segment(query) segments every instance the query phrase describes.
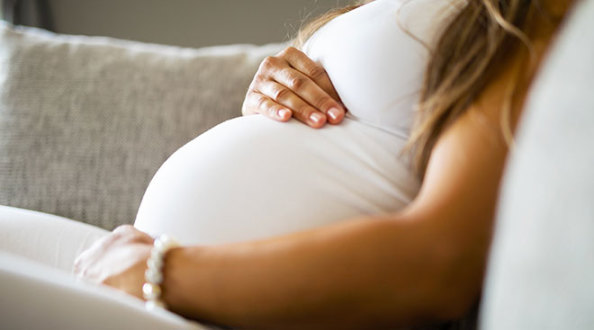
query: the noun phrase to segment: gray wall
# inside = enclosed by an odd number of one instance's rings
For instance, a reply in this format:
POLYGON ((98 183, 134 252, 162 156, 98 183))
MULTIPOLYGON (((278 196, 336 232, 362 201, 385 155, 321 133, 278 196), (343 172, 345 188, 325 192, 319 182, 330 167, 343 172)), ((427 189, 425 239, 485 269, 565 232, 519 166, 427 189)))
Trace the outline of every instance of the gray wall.
POLYGON ((303 21, 316 16, 331 8, 348 4, 350 0, 50 0, 50 7, 55 30, 61 33, 95 35, 101 35, 150 42, 193 47, 237 43, 250 43, 261 44, 288 40, 299 27, 303 21))

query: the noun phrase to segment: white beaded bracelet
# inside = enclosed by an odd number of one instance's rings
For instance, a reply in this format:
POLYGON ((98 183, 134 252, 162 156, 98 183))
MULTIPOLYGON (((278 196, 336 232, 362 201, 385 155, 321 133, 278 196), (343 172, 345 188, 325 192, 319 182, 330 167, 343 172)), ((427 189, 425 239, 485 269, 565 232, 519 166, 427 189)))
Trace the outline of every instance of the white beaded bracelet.
POLYGON ((152 310, 156 308, 161 308, 166 309, 166 305, 161 298, 162 293, 161 284, 163 281, 163 273, 164 257, 169 250, 180 245, 173 239, 166 235, 162 234, 156 238, 149 258, 147 261, 147 269, 145 273, 145 282, 142 289, 144 299, 147 301, 145 305, 147 309, 152 310))

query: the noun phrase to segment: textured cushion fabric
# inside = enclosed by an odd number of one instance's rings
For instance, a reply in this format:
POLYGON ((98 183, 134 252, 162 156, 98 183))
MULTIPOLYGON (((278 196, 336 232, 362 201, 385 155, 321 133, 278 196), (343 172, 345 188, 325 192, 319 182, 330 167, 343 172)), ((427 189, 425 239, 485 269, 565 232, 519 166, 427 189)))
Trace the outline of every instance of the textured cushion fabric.
POLYGON ((592 91, 594 84, 594 0, 585 0, 576 8, 535 85, 519 131, 517 147, 510 160, 505 178, 486 285, 481 321, 483 330, 594 329, 594 95, 592 91))
POLYGON ((0 204, 41 211, 83 221, 108 229, 120 224, 132 222, 146 186, 160 165, 172 152, 197 135, 222 121, 240 115, 240 107, 249 83, 263 57, 279 50, 282 44, 262 46, 237 45, 196 49, 186 49, 95 37, 65 36, 29 28, 14 28, 2 23, 0 29, 0 204))

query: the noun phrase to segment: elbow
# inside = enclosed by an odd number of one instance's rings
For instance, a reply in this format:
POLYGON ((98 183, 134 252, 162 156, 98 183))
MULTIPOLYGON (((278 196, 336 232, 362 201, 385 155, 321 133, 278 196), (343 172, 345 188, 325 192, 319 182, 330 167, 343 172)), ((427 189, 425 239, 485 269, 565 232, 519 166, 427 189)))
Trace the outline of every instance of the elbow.
POLYGON ((459 241, 449 245, 437 243, 432 245, 433 248, 420 248, 414 256, 414 260, 408 260, 406 271, 402 271, 401 265, 392 267, 393 272, 388 272, 391 278, 399 278, 399 283, 377 297, 378 301, 389 295, 390 299, 384 300, 386 314, 381 314, 384 318, 375 315, 374 319, 381 322, 372 328, 392 328, 396 325, 401 326, 412 326, 437 324, 462 319, 474 312, 482 288, 486 250, 482 252, 477 249, 470 249, 459 241))
MULTIPOLYGON (((478 302, 479 294, 478 294, 456 295, 450 295, 446 303, 445 301, 433 307, 431 311, 431 318, 437 323, 460 320, 468 316, 475 308, 478 302)), ((446 294, 442 297, 448 297, 446 294)))
POLYGON ((435 274, 434 290, 432 294, 432 303, 428 307, 428 311, 432 317, 437 322, 457 320, 461 319, 468 315, 477 306, 482 288, 486 264, 487 249, 481 249, 457 248, 457 252, 449 254, 447 257, 440 256, 442 259, 438 264, 435 274))
MULTIPOLYGON (((387 240, 389 248, 382 249, 390 251, 384 260, 391 260, 382 264, 382 271, 374 272, 381 275, 382 290, 372 290, 374 304, 368 309, 375 319, 383 321, 391 327, 395 325, 403 326, 442 323, 467 317, 477 304, 481 292, 490 238, 486 235, 469 235, 449 234, 432 226, 432 230, 406 231, 409 235, 387 240), (372 307, 383 306, 374 312, 372 307), (407 246, 407 250, 402 249, 407 246)), ((403 232, 400 226, 394 226, 397 234, 403 232)), ((391 230, 383 230, 387 237, 391 237, 391 230)))

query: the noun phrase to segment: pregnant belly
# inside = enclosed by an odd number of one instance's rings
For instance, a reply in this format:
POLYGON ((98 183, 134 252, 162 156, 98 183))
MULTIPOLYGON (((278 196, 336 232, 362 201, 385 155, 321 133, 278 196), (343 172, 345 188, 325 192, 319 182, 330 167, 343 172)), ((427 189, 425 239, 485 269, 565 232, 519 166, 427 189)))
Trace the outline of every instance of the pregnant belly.
POLYGON ((411 201, 417 193, 419 184, 398 154, 406 141, 390 134, 348 119, 343 124, 316 130, 294 121, 287 123, 278 123, 260 116, 249 116, 234 119, 218 125, 182 147, 165 162, 153 178, 143 198, 135 223, 136 227, 151 234, 169 233, 185 244, 215 244, 263 238, 320 226, 366 214, 381 214, 396 211, 411 201))

